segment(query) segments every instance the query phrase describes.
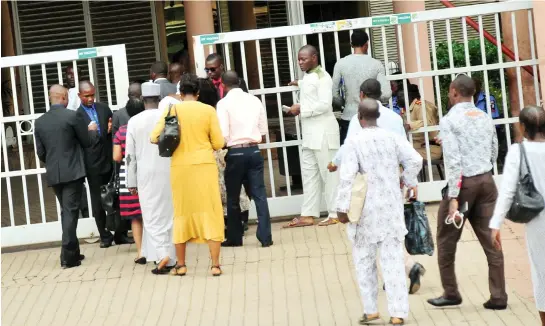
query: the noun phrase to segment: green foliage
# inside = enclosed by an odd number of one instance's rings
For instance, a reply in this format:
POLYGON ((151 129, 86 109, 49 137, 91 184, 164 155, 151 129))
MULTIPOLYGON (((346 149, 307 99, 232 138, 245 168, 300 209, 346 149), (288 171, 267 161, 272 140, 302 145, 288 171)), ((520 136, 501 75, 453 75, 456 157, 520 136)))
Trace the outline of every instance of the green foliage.
MULTIPOLYGON (((500 74, 500 70, 489 70, 488 74, 489 90, 491 95, 495 96, 497 103, 501 106, 503 102, 502 98, 500 74)), ((469 62, 470 66, 478 66, 483 64, 481 52, 480 39, 468 40, 469 62)), ((439 69, 446 69, 450 68, 448 46, 447 42, 442 42, 437 45, 436 49, 437 65, 439 69)), ((466 67, 465 49, 463 43, 454 41, 452 44, 453 62, 455 68, 462 67, 466 67)), ((450 75, 439 76, 440 84, 440 92, 443 111, 445 114, 448 101, 448 90, 451 79, 450 75)), ((496 46, 485 40, 485 55, 487 64, 498 63, 498 54, 496 46)), ((485 90, 484 77, 483 71, 473 72, 471 76, 480 79, 482 83, 483 90, 485 90)), ((503 109, 499 112, 504 112, 503 109)))

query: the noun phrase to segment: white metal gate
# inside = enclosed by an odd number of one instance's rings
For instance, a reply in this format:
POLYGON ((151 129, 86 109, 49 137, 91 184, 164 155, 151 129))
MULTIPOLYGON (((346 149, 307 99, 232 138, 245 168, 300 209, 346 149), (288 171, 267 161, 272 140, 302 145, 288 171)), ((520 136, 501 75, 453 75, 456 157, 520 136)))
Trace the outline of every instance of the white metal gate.
MULTIPOLYGON (((0 215, 2 223, 1 234, 1 246, 5 247, 55 241, 61 241, 60 208, 53 192, 42 179, 45 169, 40 164, 34 143, 34 121, 43 114, 37 112, 49 110, 48 89, 52 84, 63 84, 64 69, 69 65, 73 67, 76 89, 78 84, 78 65, 86 65, 89 72, 89 79, 93 84, 100 79, 103 83, 98 86, 104 89, 102 101, 107 102, 113 111, 124 106, 128 98, 127 90, 129 83, 127 69, 125 45, 108 46, 25 55, 1 58, 0 69, 9 69, 13 102, 14 116, 0 115, 0 135, 2 168, 0 174, 0 215), (33 82, 31 70, 39 75, 41 67, 41 87, 37 88, 33 82), (45 100, 45 107, 35 107, 34 102, 39 93, 45 100), (19 96, 28 96, 24 101, 24 114, 20 114, 19 96), (19 93, 16 81, 16 73, 19 73, 21 82, 26 81, 19 93), (56 74, 58 78, 48 81, 47 70, 56 74)), ((89 213, 91 218, 80 219, 77 232, 80 238, 98 234, 89 203, 89 213)))
MULTIPOLYGON (((335 50, 334 59, 338 60, 341 56, 339 48, 339 39, 342 33, 351 34, 353 29, 365 29, 367 33, 379 31, 382 35, 382 52, 373 55, 384 63, 387 68, 392 61, 398 61, 401 74, 393 75, 386 69, 388 80, 400 80, 407 90, 407 80, 412 79, 419 87, 423 101, 431 95, 424 93, 424 79, 428 78, 433 79, 438 110, 441 118, 444 106, 441 102, 441 96, 446 90, 440 88, 440 77, 445 76, 454 76, 460 73, 482 73, 488 113, 491 114, 490 103, 489 71, 499 70, 501 89, 496 96, 502 96, 501 108, 504 114, 503 118, 494 120, 496 125, 505 125, 507 132, 499 137, 504 137, 509 146, 512 142, 508 127, 518 121, 518 117, 509 117, 509 110, 504 71, 507 67, 516 69, 517 94, 508 94, 512 96, 518 96, 521 108, 526 104, 540 103, 537 68, 533 29, 532 1, 511 1, 377 17, 370 17, 283 27, 194 36, 196 72, 203 77, 206 55, 214 52, 216 47, 222 47, 227 70, 232 68, 232 54, 235 48, 239 49, 241 57, 242 77, 248 82, 248 60, 256 60, 259 77, 259 87, 250 88, 250 93, 260 97, 265 106, 268 102, 268 96, 276 96, 276 107, 281 138, 273 141, 270 133, 271 123, 275 119, 269 119, 269 132, 266 137, 266 143, 259 146, 267 152, 268 175, 264 176, 270 187, 269 205, 272 216, 281 216, 299 213, 302 197, 290 188, 289 170, 296 168, 293 164, 288 167, 287 150, 292 146, 301 146, 301 137, 298 117, 283 117, 281 109, 283 104, 289 105, 295 101, 298 89, 279 82, 279 69, 288 67, 279 67, 280 58, 277 54, 279 41, 287 45, 287 52, 290 80, 295 79, 297 66, 294 60, 298 47, 307 43, 307 37, 318 38, 315 46, 319 49, 321 65, 327 69, 324 51, 324 40, 328 34, 333 36, 335 50), (523 11, 528 13, 531 58, 519 59, 515 12, 523 11), (510 17, 514 36, 515 61, 504 61, 501 49, 502 39, 500 25, 500 13, 511 13, 510 17), (485 16, 493 16, 498 47, 498 63, 487 63, 485 53, 485 41, 482 21, 485 16), (477 17, 479 24, 478 36, 483 64, 471 66, 468 47, 468 30, 465 17, 477 17), (420 56, 428 54, 420 53, 418 41, 418 29, 423 27, 416 23, 426 23, 431 44, 432 69, 428 71, 422 69, 420 56), (438 65, 435 40, 438 35, 433 29, 439 25, 445 26, 448 49, 449 66, 440 70, 438 65), (453 23, 462 24, 465 64, 454 66, 451 27, 453 23), (535 94, 535 98, 523 99, 521 72, 522 66, 529 66, 533 70, 535 94), (402 25, 411 25, 416 41, 416 53, 403 53, 403 42, 402 25), (386 43, 386 28, 395 29, 399 48, 399 58, 389 58, 386 43), (261 53, 263 48, 272 49, 272 63, 268 63, 270 71, 267 75, 274 75, 274 86, 264 87, 264 66, 261 53), (405 66, 406 56, 416 55, 418 71, 408 73, 405 66), (284 132, 286 124, 295 124, 296 140, 286 140, 284 132), (247 53, 248 41, 255 41, 255 57, 247 53), (287 186, 286 192, 282 193, 276 189, 276 184, 284 179, 287 186), (285 167, 285 178, 278 178, 278 168, 282 163, 285 167), (272 150, 283 153, 283 161, 274 160, 272 150), (281 95, 292 93, 290 100, 282 100, 281 95)), ((426 122, 426 111, 423 107, 424 127, 410 133, 411 143, 413 133, 425 133, 427 158, 426 171, 429 181, 420 183, 420 201, 436 201, 440 199, 440 189, 445 185, 445 181, 434 178, 433 167, 430 159, 429 132, 439 130, 438 126, 428 126, 426 122)), ((494 172, 497 183, 502 178, 495 163, 494 172)), ((268 116, 273 115, 268 104, 268 116)), ((408 103, 407 92, 404 99, 408 103)), ((255 218, 255 209, 251 213, 255 218)), ((406 119, 410 121, 409 112, 406 119)))

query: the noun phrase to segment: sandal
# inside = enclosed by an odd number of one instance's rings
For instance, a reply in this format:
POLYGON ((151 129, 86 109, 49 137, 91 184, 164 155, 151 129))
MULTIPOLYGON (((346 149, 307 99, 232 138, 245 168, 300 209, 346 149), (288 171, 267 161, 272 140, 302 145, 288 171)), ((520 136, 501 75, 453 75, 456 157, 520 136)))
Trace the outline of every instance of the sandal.
POLYGON ((169 273, 171 269, 167 267, 166 267, 159 269, 160 268, 155 268, 152 270, 151 271, 152 274, 157 275, 164 275, 169 273))
POLYGON ((359 324, 362 325, 366 325, 370 322, 381 319, 380 318, 380 316, 378 313, 370 315, 364 314, 363 314, 362 318, 359 320, 359 324))
POLYGON ((389 324, 394 325, 404 325, 404 319, 395 317, 391 317, 390 320, 389 324))
POLYGON ((212 272, 212 276, 217 277, 221 275, 222 273, 222 271, 219 265, 215 266, 212 266, 211 269, 212 270, 216 269, 220 271, 216 273, 212 272))
POLYGON ((318 222, 318 226, 327 226, 337 224, 339 223, 339 220, 337 218, 329 217, 327 218, 319 223, 318 222))
POLYGON ((313 226, 314 224, 313 218, 311 217, 296 217, 293 219, 287 224, 282 227, 285 228, 293 228, 300 227, 313 226))
POLYGON ((135 258, 134 261, 135 264, 145 265, 147 262, 146 258, 144 257, 137 257, 139 258, 135 258))
POLYGON ((170 271, 170 274, 176 276, 182 276, 186 275, 187 272, 187 268, 185 264, 183 265, 177 265, 173 267, 170 271), (183 272, 180 272, 180 269, 183 269, 183 272))

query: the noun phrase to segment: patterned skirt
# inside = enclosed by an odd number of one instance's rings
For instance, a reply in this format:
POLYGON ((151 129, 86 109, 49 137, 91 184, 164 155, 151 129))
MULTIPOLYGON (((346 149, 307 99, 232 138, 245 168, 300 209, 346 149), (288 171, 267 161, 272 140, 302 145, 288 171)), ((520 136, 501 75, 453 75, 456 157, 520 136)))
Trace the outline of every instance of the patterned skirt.
POLYGON ((126 163, 124 158, 120 167, 119 176, 119 182, 120 186, 119 193, 119 198, 120 214, 123 219, 127 220, 138 219, 142 219, 142 213, 141 209, 138 195, 132 195, 126 186, 126 168, 125 170, 126 163))

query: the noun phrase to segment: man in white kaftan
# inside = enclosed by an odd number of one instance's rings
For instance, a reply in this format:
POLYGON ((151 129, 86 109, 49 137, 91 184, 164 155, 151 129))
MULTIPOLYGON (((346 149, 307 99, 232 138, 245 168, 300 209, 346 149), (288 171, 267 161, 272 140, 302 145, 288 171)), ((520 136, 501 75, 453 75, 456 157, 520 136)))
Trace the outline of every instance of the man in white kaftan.
POLYGON ((157 109, 160 90, 159 85, 151 83, 142 83, 142 94, 146 110, 131 118, 127 128, 126 153, 128 170, 127 181, 127 188, 137 188, 141 207, 144 228, 143 232, 142 255, 149 261, 157 261, 159 271, 164 267, 174 265, 176 256, 172 239, 173 209, 170 182, 170 159, 159 156, 157 145, 150 143, 149 136, 163 112, 157 109), (169 261, 163 261, 166 257, 169 261))
POLYGON ((402 194, 399 190, 400 174, 399 166, 402 165, 404 169, 402 174, 403 182, 416 193, 417 175, 422 166, 422 158, 407 140, 377 126, 376 121, 379 116, 379 105, 375 100, 365 99, 360 103, 359 116, 364 128, 356 135, 346 139, 340 170, 340 180, 336 204, 339 220, 344 223, 348 222, 347 212, 350 206, 352 186, 356 175, 359 172, 367 175, 367 192, 364 206, 360 219, 357 223, 350 223, 347 227, 347 234, 352 244, 353 259, 364 307, 363 322, 379 319, 377 303, 378 292, 377 263, 377 252, 380 247, 382 273, 386 283, 386 290, 391 321, 394 325, 403 323, 409 312, 408 293, 405 278, 403 241, 407 231, 404 218, 402 194))
MULTIPOLYGON (((381 97, 381 84, 375 79, 368 79, 361 84, 360 89, 360 101, 367 99, 376 100, 379 107, 380 116, 377 120, 377 126, 393 133, 404 139, 407 139, 406 133, 401 116, 390 109, 383 106, 379 100, 381 97)), ((409 293, 414 295, 420 288, 420 277, 425 274, 425 269, 421 264, 414 261, 410 255, 405 253, 405 271, 410 280, 409 293)), ((362 129, 358 113, 350 121, 347 135, 347 139, 359 133, 362 129)), ((346 147, 343 144, 335 156, 332 163, 328 167, 330 171, 336 171, 337 167, 341 165, 342 155, 346 147)))
POLYGON ((301 216, 294 219, 284 227, 296 227, 314 225, 314 218, 320 217, 320 207, 322 203, 322 193, 325 192, 325 199, 328 212, 328 218, 336 219, 336 213, 333 208, 335 197, 335 190, 338 179, 338 174, 327 173, 327 165, 332 159, 340 146, 339 126, 333 113, 332 102, 332 79, 326 71, 318 65, 318 56, 316 48, 310 45, 306 45, 299 49, 298 60, 300 68, 306 73, 301 81, 289 83, 300 87, 300 103, 293 105, 289 112, 294 115, 300 115, 302 128, 302 151, 301 164, 304 198, 301 211, 301 216))

